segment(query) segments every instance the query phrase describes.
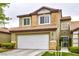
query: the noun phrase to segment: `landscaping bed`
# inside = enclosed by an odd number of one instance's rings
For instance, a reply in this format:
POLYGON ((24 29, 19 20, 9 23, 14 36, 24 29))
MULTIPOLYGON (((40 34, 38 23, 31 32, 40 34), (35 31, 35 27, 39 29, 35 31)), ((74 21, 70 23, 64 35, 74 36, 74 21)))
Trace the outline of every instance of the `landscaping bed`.
POLYGON ((9 49, 0 48, 0 53, 8 51, 9 49))
POLYGON ((11 50, 13 50, 15 46, 15 43, 0 43, 0 53, 5 52, 11 50))
POLYGON ((70 47, 69 50, 70 52, 79 54, 79 47, 70 47))
POLYGON ((59 53, 59 56, 79 56, 79 54, 66 52, 51 52, 47 51, 43 54, 41 55, 44 56, 58 56, 59 53))

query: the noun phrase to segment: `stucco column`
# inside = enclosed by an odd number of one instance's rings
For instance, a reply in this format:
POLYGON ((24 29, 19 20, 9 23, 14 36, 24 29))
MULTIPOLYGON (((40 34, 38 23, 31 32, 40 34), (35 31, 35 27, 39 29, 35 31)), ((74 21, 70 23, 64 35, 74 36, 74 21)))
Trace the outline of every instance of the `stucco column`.
POLYGON ((16 36, 15 38, 15 33, 12 33, 11 36, 11 42, 15 41, 13 42, 17 41, 15 40, 16 36))
POLYGON ((52 31, 51 33, 50 31, 50 38, 49 45, 49 49, 52 49, 50 50, 55 49, 56 49, 56 31, 52 31))
POLYGON ((14 43, 15 43, 15 49, 16 47, 16 37, 15 33, 12 33, 11 36, 11 42, 14 43))
POLYGON ((11 42, 14 43, 15 43, 15 49, 16 47, 16 37, 15 33, 12 33, 11 36, 11 42))

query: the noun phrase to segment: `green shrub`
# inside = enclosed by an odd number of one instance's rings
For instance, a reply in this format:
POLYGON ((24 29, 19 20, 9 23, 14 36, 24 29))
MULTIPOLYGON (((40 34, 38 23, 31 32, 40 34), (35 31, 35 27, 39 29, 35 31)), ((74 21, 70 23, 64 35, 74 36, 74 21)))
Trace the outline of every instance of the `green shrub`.
POLYGON ((7 51, 9 50, 7 49, 0 48, 0 53, 7 51))
POLYGON ((47 51, 41 56, 52 56, 52 53, 51 53, 47 51))
POLYGON ((0 46, 1 48, 1 44, 0 42, 0 46))
POLYGON ((15 43, 1 43, 1 47, 9 49, 13 49, 15 45, 15 43))
POLYGON ((41 55, 44 56, 79 56, 79 54, 66 52, 51 52, 47 51, 43 54, 41 55))
POLYGON ((73 53, 78 53, 79 55, 79 47, 71 47, 70 46, 69 51, 73 53))
POLYGON ((60 45, 59 47, 58 45, 56 48, 57 51, 60 51, 61 49, 60 45))

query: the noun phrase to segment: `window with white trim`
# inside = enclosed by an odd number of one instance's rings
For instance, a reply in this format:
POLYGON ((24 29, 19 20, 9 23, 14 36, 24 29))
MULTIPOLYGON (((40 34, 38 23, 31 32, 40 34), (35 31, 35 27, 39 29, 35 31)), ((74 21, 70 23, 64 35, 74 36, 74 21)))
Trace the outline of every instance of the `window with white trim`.
POLYGON ((39 18, 39 24, 50 24, 50 15, 40 15, 39 18))
POLYGON ((73 34, 73 39, 72 40, 73 46, 78 46, 78 34, 73 34))
POLYGON ((78 34, 73 34, 73 38, 78 38, 78 34))
POLYGON ((68 30, 69 28, 69 24, 68 23, 62 22, 61 25, 61 30, 68 30))
POLYGON ((78 47, 78 44, 74 43, 73 46, 74 47, 78 47))
POLYGON ((27 26, 30 25, 31 25, 31 18, 29 17, 25 17, 23 20, 23 24, 27 26))

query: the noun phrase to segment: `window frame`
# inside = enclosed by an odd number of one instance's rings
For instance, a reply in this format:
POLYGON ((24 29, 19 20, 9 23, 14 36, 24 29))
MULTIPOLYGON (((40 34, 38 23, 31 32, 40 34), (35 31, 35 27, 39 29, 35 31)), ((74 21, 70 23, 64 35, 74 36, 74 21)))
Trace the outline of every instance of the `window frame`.
POLYGON ((26 26, 31 26, 31 17, 24 17, 23 20, 23 25, 26 26), (28 22, 30 22, 29 25, 24 25, 24 19, 27 19, 25 18, 29 18, 30 21, 28 22))
POLYGON ((78 47, 78 44, 77 43, 73 43, 72 46, 74 47, 78 47))
POLYGON ((59 29, 64 30, 68 30, 69 28, 69 23, 62 22, 60 25, 62 27, 59 29))
POLYGON ((78 33, 73 33, 72 41, 72 45, 75 46, 79 47, 78 46, 78 40, 79 42, 77 35, 78 37, 78 33), (75 37, 74 38, 74 36, 75 36, 75 37))
POLYGON ((78 38, 73 38, 72 40, 73 44, 78 44, 78 38))
MULTIPOLYGON (((50 24, 51 22, 51 18, 50 14, 46 14, 48 15, 39 15, 38 17, 38 21, 39 25, 43 25, 50 24), (43 16, 48 16, 49 18, 49 22, 47 23, 41 23, 43 24, 39 23, 41 22, 40 16, 41 18, 43 16)), ((45 22, 45 21, 44 20, 44 22, 45 22)))

